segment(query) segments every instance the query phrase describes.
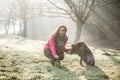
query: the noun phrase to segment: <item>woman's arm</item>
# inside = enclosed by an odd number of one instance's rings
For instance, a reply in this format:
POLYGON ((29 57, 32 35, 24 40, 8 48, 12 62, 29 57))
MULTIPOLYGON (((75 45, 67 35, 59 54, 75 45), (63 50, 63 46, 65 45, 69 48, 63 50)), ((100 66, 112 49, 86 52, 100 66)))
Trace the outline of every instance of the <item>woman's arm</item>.
POLYGON ((53 56, 56 55, 55 43, 53 38, 52 37, 49 41, 50 49, 52 53, 53 56))
POLYGON ((64 51, 67 52, 68 51, 65 46, 68 40, 68 39, 67 35, 65 40, 64 47, 64 51))
POLYGON ((51 38, 49 41, 50 47, 50 49, 54 58, 57 59, 60 57, 56 54, 55 44, 54 39, 51 38))

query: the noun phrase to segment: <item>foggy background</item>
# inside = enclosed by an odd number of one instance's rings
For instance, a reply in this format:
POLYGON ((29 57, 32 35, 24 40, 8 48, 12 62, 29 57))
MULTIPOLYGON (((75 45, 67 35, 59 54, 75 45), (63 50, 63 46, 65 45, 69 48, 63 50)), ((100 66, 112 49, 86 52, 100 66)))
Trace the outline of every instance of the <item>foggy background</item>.
MULTIPOLYGON (((58 13, 62 12, 61 11, 53 5, 46 0, 40 1, 42 0, 0 0, 0 34, 3 35, 16 35, 38 40, 47 41, 49 38, 50 33, 55 29, 61 25, 65 25, 67 28, 68 29, 67 34, 69 38, 68 43, 73 43, 75 38, 76 27, 77 27, 76 23, 66 15, 68 17, 65 17, 58 13)), ((114 1, 109 3, 99 7, 99 6, 95 8, 95 9, 91 14, 87 20, 85 25, 84 23, 81 32, 81 36, 79 41, 82 41, 91 46, 98 47, 118 48, 120 48, 120 1, 118 0, 103 0, 102 4, 103 3, 107 3, 105 2, 114 1)), ((51 1, 60 6, 63 8, 69 9, 68 8, 64 1, 52 0, 51 1)))

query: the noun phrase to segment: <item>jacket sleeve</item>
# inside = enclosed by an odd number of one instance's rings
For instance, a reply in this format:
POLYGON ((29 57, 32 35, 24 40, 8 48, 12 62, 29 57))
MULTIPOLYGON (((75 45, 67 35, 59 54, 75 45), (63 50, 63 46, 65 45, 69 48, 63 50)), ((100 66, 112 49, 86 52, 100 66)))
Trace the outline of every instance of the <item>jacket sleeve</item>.
POLYGON ((52 53, 53 56, 56 55, 55 42, 53 38, 52 37, 49 41, 50 49, 52 53))

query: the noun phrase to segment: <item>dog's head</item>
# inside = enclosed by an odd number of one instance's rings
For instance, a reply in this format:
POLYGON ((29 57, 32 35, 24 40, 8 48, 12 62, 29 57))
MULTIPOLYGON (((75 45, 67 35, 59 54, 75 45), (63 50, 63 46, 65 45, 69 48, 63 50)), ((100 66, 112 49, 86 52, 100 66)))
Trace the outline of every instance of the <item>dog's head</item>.
POLYGON ((80 51, 84 50, 86 47, 86 45, 82 42, 77 42, 79 43, 72 44, 71 48, 72 47, 71 53, 72 52, 73 53, 79 50, 80 51))

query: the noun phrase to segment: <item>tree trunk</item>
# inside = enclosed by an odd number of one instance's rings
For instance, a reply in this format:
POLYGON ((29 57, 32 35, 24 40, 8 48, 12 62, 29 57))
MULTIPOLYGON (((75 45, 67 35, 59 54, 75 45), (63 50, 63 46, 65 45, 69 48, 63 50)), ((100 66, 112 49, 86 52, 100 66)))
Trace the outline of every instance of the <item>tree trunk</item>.
POLYGON ((75 36, 74 43, 81 41, 80 40, 82 27, 84 25, 78 20, 77 19, 77 24, 75 36))
POLYGON ((16 32, 15 25, 13 25, 14 33, 15 36, 16 34, 16 32))
POLYGON ((26 27, 27 23, 27 20, 25 19, 23 23, 23 37, 27 37, 27 27, 26 29, 27 25, 26 27))
POLYGON ((5 35, 9 34, 8 33, 9 28, 7 24, 7 22, 4 27, 5 27, 5 35))
POLYGON ((5 24, 4 28, 5 26, 5 36, 6 34, 7 36, 9 29, 10 24, 9 26, 10 20, 8 20, 5 24))
POLYGON ((14 35, 16 35, 16 29, 15 24, 16 26, 16 21, 14 19, 13 21, 12 24, 13 22, 13 27, 14 35))
POLYGON ((23 25, 21 21, 19 23, 19 27, 20 29, 18 33, 19 36, 22 36, 23 30, 23 25))

